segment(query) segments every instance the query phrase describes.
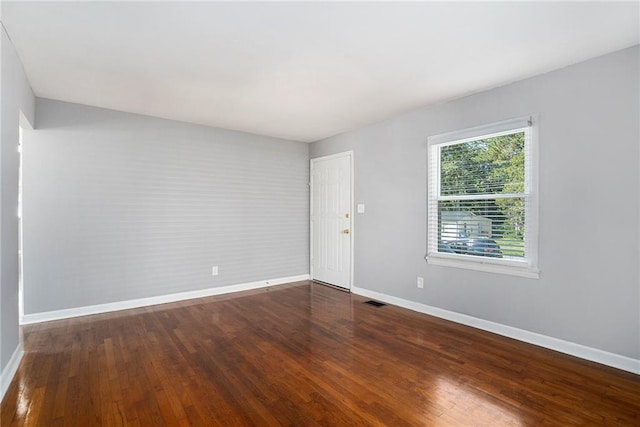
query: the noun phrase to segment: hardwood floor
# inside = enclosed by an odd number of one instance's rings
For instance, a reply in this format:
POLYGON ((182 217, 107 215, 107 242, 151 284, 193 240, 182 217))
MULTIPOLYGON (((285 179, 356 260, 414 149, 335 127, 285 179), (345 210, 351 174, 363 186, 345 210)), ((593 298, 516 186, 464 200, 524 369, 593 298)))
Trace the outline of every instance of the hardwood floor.
POLYGON ((272 288, 23 327, 25 356, 1 406, 1 425, 155 426, 168 425, 333 425, 513 426, 552 425, 619 425, 640 426, 640 380, 639 376, 393 306, 376 307, 362 303, 367 299, 307 281, 272 288))

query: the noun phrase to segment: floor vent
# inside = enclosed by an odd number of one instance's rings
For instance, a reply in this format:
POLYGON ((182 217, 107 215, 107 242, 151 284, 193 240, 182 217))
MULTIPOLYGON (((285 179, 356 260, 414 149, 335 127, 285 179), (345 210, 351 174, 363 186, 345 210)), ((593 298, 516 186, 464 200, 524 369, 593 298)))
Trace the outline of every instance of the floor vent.
POLYGON ((372 300, 369 300, 364 302, 364 303, 367 304, 377 307, 381 307, 386 305, 387 304, 376 301, 372 300))

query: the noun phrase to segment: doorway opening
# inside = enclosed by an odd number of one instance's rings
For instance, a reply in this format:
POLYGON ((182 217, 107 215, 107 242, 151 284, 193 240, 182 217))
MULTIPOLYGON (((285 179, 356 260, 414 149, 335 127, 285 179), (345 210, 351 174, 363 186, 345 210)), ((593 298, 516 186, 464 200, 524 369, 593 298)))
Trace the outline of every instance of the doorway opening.
POLYGON ((24 202, 23 185, 24 155, 24 146, 25 131, 34 129, 32 125, 21 110, 19 111, 18 132, 18 144, 17 148, 18 154, 18 183, 17 210, 18 228, 17 232, 18 236, 18 314, 19 324, 23 323, 25 307, 24 300, 25 300, 24 289, 24 272, 23 225, 23 200, 24 202))
POLYGON ((17 209, 18 219, 18 297, 19 323, 23 323, 24 313, 24 296, 23 263, 23 182, 23 127, 21 123, 19 126, 18 151, 19 155, 18 178, 18 205, 17 209))

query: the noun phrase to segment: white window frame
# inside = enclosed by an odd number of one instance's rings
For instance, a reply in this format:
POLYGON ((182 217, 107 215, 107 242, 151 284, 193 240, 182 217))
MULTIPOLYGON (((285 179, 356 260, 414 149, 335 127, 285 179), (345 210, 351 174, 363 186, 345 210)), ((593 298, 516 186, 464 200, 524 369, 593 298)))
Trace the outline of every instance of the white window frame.
POLYGON ((536 115, 516 118, 480 126, 428 137, 427 157, 428 165, 428 183, 427 254, 425 258, 428 264, 460 268, 532 278, 539 278, 538 259, 538 147, 537 135, 538 131, 538 119, 536 115), (445 199, 440 197, 440 147, 513 133, 518 131, 525 131, 525 188, 524 192, 525 202, 525 260, 482 257, 438 252, 438 202, 445 199))

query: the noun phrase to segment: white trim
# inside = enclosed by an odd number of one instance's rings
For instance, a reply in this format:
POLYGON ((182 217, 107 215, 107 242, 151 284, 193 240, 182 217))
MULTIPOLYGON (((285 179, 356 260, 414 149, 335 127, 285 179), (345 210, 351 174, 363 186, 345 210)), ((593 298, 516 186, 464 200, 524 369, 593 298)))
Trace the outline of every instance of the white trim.
POLYGON ((354 279, 354 262, 355 230, 354 179, 354 151, 350 150, 344 152, 318 157, 310 159, 309 182, 309 224, 310 230, 309 234, 310 238, 309 253, 309 266, 310 276, 313 281, 313 223, 312 219, 313 209, 313 166, 315 162, 335 159, 348 156, 350 161, 350 198, 349 227, 351 231, 349 236, 350 240, 350 269, 348 291, 353 287, 354 279))
POLYGON ((354 151, 347 151, 350 158, 350 228, 351 232, 350 237, 351 240, 350 245, 350 266, 349 291, 353 287, 354 279, 354 267, 355 229, 355 209, 354 186, 354 151))
POLYGON ((528 343, 612 367, 640 375, 640 360, 571 342, 509 326, 451 311, 396 297, 354 286, 352 292, 359 295, 375 299, 415 311, 494 333, 528 343))
POLYGON ((309 274, 246 283, 171 294, 117 302, 38 313, 24 315, 22 325, 30 324, 96 314, 100 314, 110 312, 167 303, 236 292, 267 287, 311 279, 309 274))
POLYGON ((502 261, 502 259, 483 259, 483 257, 474 257, 480 259, 462 259, 463 255, 444 254, 434 253, 426 258, 428 264, 449 267, 466 269, 491 273, 503 274, 535 279, 539 279, 539 270, 534 268, 530 268, 526 262, 514 261, 510 263, 508 260, 502 261))
POLYGON ((353 156, 353 150, 349 150, 349 151, 342 152, 324 156, 318 157, 317 157, 310 159, 310 162, 321 161, 331 160, 347 156, 353 156))
POLYGON ((531 124, 528 136, 530 137, 525 141, 527 153, 529 160, 525 166, 525 173, 529 175, 525 179, 525 183, 529 186, 527 190, 528 198, 526 202, 528 206, 525 211, 525 231, 526 235, 525 240, 527 246, 525 249, 529 263, 529 269, 537 274, 540 268, 539 261, 539 224, 540 220, 539 213, 539 137, 539 116, 535 114, 531 116, 531 124))
POLYGON ((23 357, 24 353, 20 344, 16 348, 9 361, 3 370, 0 376, 0 402, 3 399, 5 394, 9 387, 16 373, 20 363, 23 357))
POLYGON ((531 126, 532 116, 526 116, 522 117, 518 117, 464 129, 428 136, 428 141, 429 145, 435 144, 440 145, 455 141, 462 142, 470 141, 480 136, 491 137, 510 133, 513 131, 523 130, 531 126))
POLYGON ((535 279, 539 279, 538 249, 538 114, 521 117, 452 132, 430 136, 427 140, 427 252, 425 259, 428 264, 482 271, 492 273, 511 275, 535 279), (520 262, 506 258, 474 259, 479 257, 465 255, 452 256, 438 251, 438 206, 440 201, 455 200, 485 200, 503 198, 523 198, 525 202, 525 258, 520 262), (478 194, 447 196, 441 196, 440 179, 440 147, 472 141, 481 138, 510 134, 518 132, 525 132, 525 188, 523 193, 505 194, 478 194))

